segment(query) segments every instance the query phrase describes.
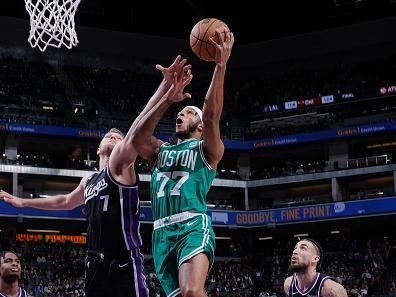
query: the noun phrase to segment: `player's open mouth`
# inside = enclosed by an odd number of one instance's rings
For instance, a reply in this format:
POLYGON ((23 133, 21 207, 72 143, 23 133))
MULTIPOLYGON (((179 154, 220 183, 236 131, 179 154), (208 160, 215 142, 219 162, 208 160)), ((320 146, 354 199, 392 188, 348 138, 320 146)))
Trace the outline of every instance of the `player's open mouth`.
POLYGON ((15 268, 11 268, 10 271, 13 272, 19 272, 19 269, 15 268))
POLYGON ((183 120, 181 118, 177 118, 176 123, 176 125, 180 125, 183 124, 183 120))

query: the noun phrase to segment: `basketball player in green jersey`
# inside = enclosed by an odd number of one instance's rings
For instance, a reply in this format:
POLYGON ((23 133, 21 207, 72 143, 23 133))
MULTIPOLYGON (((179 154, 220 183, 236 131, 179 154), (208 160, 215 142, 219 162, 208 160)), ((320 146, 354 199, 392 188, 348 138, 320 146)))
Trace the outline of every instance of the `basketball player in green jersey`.
POLYGON ((215 238, 210 219, 206 214, 206 196, 215 177, 216 169, 224 153, 224 146, 220 136, 219 124, 223 105, 224 81, 226 66, 230 56, 234 41, 233 33, 219 32, 220 40, 218 44, 211 39, 211 44, 216 48, 214 73, 204 101, 203 112, 196 106, 187 106, 177 114, 176 127, 177 144, 173 145, 161 141, 153 136, 154 129, 163 115, 172 103, 192 97, 189 93, 184 93, 184 88, 190 83, 192 76, 175 73, 173 83, 169 90, 149 113, 139 122, 136 132, 134 145, 139 155, 151 161, 153 165, 151 181, 151 197, 154 223, 153 240, 153 256, 156 272, 162 286, 168 297, 180 296, 187 297, 202 297, 206 295, 204 287, 207 274, 214 259, 215 238))

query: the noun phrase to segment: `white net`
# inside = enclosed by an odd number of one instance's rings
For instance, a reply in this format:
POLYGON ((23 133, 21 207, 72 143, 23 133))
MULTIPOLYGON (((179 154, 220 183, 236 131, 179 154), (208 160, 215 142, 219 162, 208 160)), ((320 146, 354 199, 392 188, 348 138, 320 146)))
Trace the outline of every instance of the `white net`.
POLYGON ((28 40, 30 44, 33 48, 38 47, 41 51, 45 51, 48 45, 59 49, 62 45, 69 49, 78 44, 77 35, 75 31, 75 25, 74 18, 77 8, 81 1, 82 0, 25 0, 25 6, 30 16, 30 34, 28 40))

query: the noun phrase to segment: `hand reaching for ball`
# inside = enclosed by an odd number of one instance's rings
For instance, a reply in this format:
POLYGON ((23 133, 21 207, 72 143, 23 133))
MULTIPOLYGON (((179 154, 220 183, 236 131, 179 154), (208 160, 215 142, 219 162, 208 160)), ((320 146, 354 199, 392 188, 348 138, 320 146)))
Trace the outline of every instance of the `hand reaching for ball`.
POLYGON ((229 58, 234 40, 234 38, 228 26, 222 21, 218 19, 214 18, 208 18, 200 21, 194 26, 191 32, 190 37, 190 45, 192 50, 197 57, 205 61, 219 61, 215 59, 217 54, 216 52, 219 48, 214 45, 210 38, 214 41, 224 49, 229 52, 227 60, 229 58), (231 36, 228 34, 231 33, 231 36))
POLYGON ((226 64, 231 54, 232 49, 234 42, 234 38, 233 33, 229 31, 227 32, 220 32, 220 30, 216 30, 217 34, 219 37, 220 42, 219 43, 214 40, 214 38, 210 37, 208 39, 210 43, 214 46, 216 50, 215 52, 215 56, 214 60, 217 66, 224 67, 226 64))

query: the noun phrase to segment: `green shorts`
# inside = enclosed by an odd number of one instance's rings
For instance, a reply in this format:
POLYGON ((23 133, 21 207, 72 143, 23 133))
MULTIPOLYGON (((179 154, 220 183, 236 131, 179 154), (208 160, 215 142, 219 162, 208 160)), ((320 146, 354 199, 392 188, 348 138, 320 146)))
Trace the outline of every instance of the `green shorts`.
MULTIPOLYGON (((195 216, 175 222, 164 223, 160 226, 155 226, 152 237, 153 250, 152 251, 155 268, 157 276, 167 296, 172 297, 177 296, 180 292, 178 277, 178 271, 180 266, 185 262, 196 255, 201 253, 205 253, 209 260, 210 268, 214 262, 215 236, 212 227, 210 217, 205 214, 194 214, 195 216)), ((181 214, 176 214, 180 217, 181 214)))

